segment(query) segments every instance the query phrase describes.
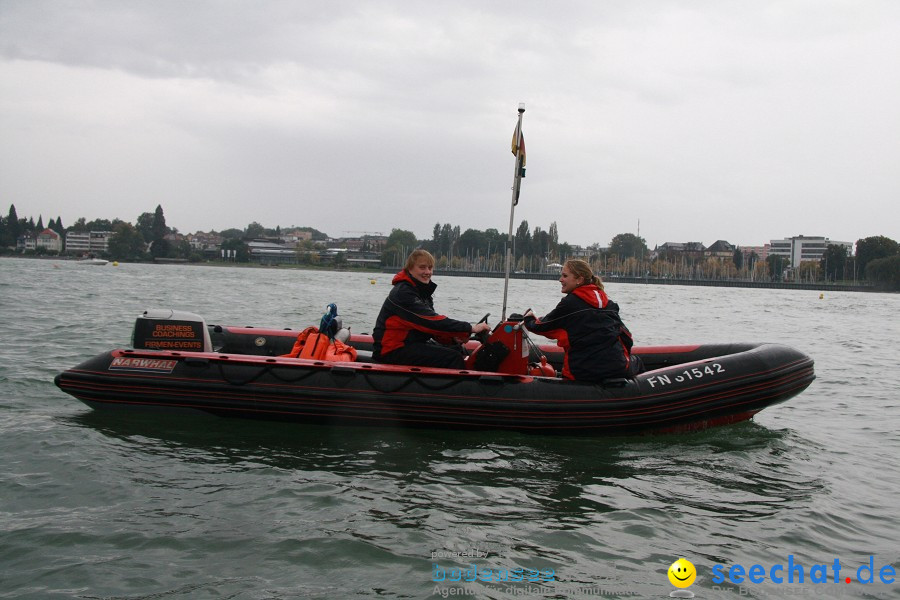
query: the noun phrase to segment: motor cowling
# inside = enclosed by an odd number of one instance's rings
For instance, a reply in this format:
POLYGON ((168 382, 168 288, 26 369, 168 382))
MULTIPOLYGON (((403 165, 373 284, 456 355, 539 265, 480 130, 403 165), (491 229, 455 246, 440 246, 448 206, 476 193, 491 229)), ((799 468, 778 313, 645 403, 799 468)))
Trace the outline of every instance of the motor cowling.
POLYGON ((200 316, 190 312, 165 309, 151 309, 145 311, 137 317, 133 331, 132 342, 133 349, 185 352, 212 352, 212 345, 210 335, 205 320, 200 316))

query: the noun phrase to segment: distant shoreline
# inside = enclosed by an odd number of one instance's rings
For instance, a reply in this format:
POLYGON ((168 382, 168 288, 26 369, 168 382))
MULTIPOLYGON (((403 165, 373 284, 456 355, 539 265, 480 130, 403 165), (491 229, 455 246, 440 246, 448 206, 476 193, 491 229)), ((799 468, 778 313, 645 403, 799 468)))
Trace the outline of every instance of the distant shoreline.
MULTIPOLYGON (((729 287, 771 289, 788 289, 829 291, 884 292, 872 285, 831 283, 822 282, 814 283, 768 282, 733 280, 716 280, 682 279, 650 277, 602 276, 603 281, 609 283, 698 286, 715 287, 729 287)), ((456 276, 498 278, 503 278, 505 273, 454 271, 436 271, 435 276, 456 276)), ((510 279, 558 280, 559 275, 555 273, 510 273, 510 279)))
MULTIPOLYGON (((871 284, 852 284, 819 282, 805 283, 758 281, 682 279, 650 277, 602 276, 603 281, 611 283, 720 287, 825 291, 896 293, 889 290, 879 289, 871 284)), ((364 268, 350 267, 339 269, 322 266, 291 264, 241 263, 215 262, 176 262, 164 261, 156 262, 146 261, 126 262, 118 261, 122 264, 156 264, 161 266, 174 265, 255 268, 268 268, 319 271, 352 272, 375 274, 396 273, 400 267, 386 268, 364 268)), ((434 274, 439 277, 453 276, 458 277, 493 278, 504 278, 504 272, 492 272, 443 270, 435 270, 434 274)), ((559 277, 557 273, 510 273, 510 279, 548 280, 556 281, 559 277)), ((2 258, 15 258, 68 261, 75 259, 56 256, 14 256, 6 255, 2 258)))

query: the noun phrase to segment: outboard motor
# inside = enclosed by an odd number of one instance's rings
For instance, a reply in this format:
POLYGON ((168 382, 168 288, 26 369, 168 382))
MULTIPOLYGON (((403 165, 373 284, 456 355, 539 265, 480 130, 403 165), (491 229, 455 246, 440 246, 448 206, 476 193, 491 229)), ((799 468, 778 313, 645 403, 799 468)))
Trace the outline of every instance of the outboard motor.
POLYGON ((132 343, 134 349, 186 352, 212 352, 212 345, 210 335, 204 319, 194 313, 165 309, 150 309, 143 312, 137 319, 134 327, 132 343))

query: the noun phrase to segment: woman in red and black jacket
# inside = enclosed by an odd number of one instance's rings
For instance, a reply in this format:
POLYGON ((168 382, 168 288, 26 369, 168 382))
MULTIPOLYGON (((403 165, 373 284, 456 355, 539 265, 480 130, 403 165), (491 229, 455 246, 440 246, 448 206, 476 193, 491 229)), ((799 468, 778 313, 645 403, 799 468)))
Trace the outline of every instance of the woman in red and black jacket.
POLYGON ((461 349, 442 345, 465 341, 474 332, 490 331, 488 323, 471 324, 467 322, 455 320, 435 312, 432 297, 437 285, 431 281, 435 259, 429 252, 418 248, 408 257, 405 268, 392 279, 393 288, 386 299, 378 316, 373 332, 373 360, 382 363, 464 369, 464 357, 461 349), (436 340, 439 344, 429 341, 436 340))
POLYGON ((567 261, 562 268, 559 280, 566 297, 548 314, 538 320, 530 309, 524 314, 524 323, 528 330, 556 340, 565 352, 563 377, 586 382, 600 382, 606 379, 630 377, 638 371, 637 364, 633 367, 630 352, 632 345, 631 334, 618 315, 618 305, 606 296, 601 279, 594 275, 589 265, 583 260, 573 259, 567 261))

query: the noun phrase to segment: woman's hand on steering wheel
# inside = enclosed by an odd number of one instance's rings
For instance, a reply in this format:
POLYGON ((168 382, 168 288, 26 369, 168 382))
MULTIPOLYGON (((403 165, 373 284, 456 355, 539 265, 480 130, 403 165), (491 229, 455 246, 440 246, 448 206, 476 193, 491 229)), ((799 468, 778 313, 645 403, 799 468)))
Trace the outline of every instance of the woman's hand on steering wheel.
POLYGON ((491 313, 488 313, 474 325, 472 325, 472 339, 476 339, 482 343, 486 342, 490 334, 492 327, 487 323, 487 319, 491 313))

